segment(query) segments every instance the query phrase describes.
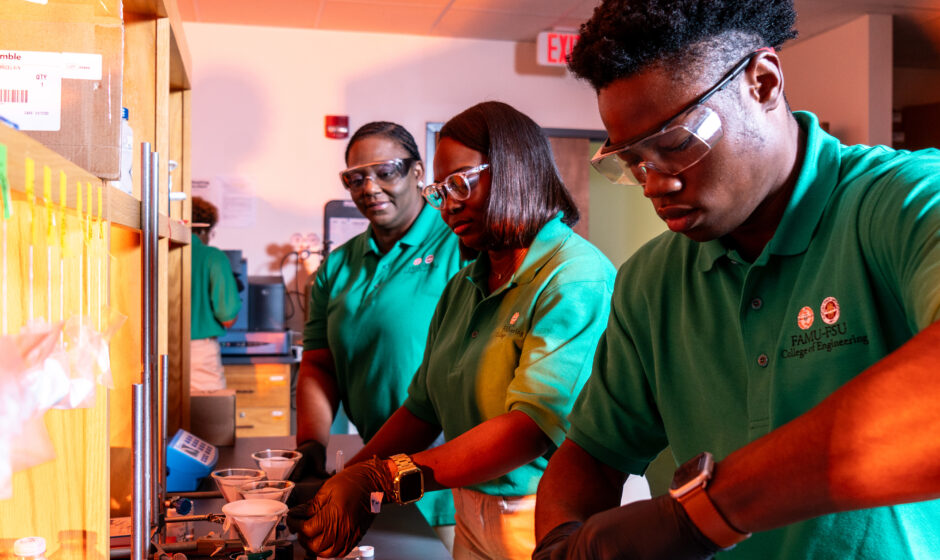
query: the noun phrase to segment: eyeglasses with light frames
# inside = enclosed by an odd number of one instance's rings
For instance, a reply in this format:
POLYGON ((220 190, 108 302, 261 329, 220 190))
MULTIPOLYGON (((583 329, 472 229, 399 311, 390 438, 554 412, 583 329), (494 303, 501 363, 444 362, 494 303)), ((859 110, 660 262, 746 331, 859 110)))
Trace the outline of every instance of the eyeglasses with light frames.
POLYGON ((723 135, 722 124, 719 114, 703 104, 716 93, 721 90, 746 69, 753 58, 762 51, 771 49, 759 49, 743 58, 712 87, 652 132, 630 140, 613 145, 607 140, 592 158, 591 163, 594 168, 613 183, 627 185, 646 185, 648 169, 668 175, 676 175, 693 166, 704 158, 723 135))
POLYGON ((481 173, 490 167, 485 163, 466 170, 457 172, 449 175, 440 182, 430 184, 424 187, 422 194, 431 206, 436 209, 442 209, 446 199, 451 196, 456 200, 466 200, 470 196, 472 188, 477 184, 481 173))
POLYGON ((352 167, 340 172, 341 181, 346 189, 352 191, 357 191, 363 188, 367 179, 382 187, 391 187, 401 181, 417 158, 397 158, 395 159, 368 163, 352 167))

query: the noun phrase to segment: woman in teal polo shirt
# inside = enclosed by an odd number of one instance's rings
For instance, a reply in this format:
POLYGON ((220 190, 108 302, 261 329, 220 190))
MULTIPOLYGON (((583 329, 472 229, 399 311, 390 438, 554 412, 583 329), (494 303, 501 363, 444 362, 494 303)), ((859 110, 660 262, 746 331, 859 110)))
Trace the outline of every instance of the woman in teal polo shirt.
POLYGON ((353 460, 361 461, 327 481, 312 501, 291 511, 290 524, 305 547, 324 557, 345 555, 371 524, 370 494, 383 491, 385 501, 403 503, 416 498, 420 491, 452 487, 457 511, 454 558, 530 558, 535 545, 533 515, 536 487, 552 450, 563 441, 568 424, 566 416, 590 372, 595 346, 606 325, 615 269, 602 253, 570 229, 580 215, 557 172, 547 138, 532 120, 504 103, 486 102, 467 109, 444 125, 433 165, 437 182, 424 188, 424 193, 467 249, 479 252, 479 257, 448 282, 431 322, 424 357, 405 402, 353 460), (442 430, 446 443, 430 450, 425 448, 442 430))
MULTIPOLYGON (((297 382, 297 443, 305 458, 292 477, 297 481, 325 478, 325 447, 339 402, 367 443, 391 414, 399 408, 407 395, 407 388, 420 363, 429 322, 444 285, 462 265, 457 239, 435 211, 421 197, 423 165, 413 136, 398 124, 374 121, 361 127, 348 142, 345 159, 348 166, 339 176, 359 210, 370 222, 368 230, 331 252, 319 268, 311 291, 309 318, 305 326, 302 359, 297 382)), ((453 506, 450 492, 433 492, 418 503, 418 507, 449 547, 453 538, 453 506)))

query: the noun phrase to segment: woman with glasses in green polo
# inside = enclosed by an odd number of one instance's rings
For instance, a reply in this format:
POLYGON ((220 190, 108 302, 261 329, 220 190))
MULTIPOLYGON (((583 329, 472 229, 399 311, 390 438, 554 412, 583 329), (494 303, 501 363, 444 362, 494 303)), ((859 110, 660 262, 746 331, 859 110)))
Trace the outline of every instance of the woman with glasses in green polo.
POLYGON ((323 557, 343 556, 354 546, 373 519, 371 499, 379 491, 386 502, 406 503, 433 489, 453 488, 456 510, 455 559, 529 559, 534 549, 534 511, 536 487, 552 450, 563 441, 568 424, 566 417, 591 370, 595 346, 606 325, 615 271, 606 256, 570 229, 579 220, 578 210, 559 176, 547 138, 531 119, 504 103, 486 102, 467 109, 444 125, 434 159, 435 183, 424 187, 424 195, 466 247, 480 255, 448 282, 430 325, 424 357, 403 404, 344 470, 327 481, 312 501, 292 509, 288 520, 303 546, 323 557), (429 450, 426 446, 443 431, 445 443, 429 450))
MULTIPOLYGON (((345 156, 347 167, 339 177, 359 210, 370 222, 368 230, 332 251, 318 269, 311 291, 309 316, 304 331, 302 359, 297 382, 297 442, 304 459, 291 476, 298 484, 295 494, 302 499, 305 489, 311 494, 327 476, 324 463, 330 428, 340 402, 366 443, 407 397, 407 388, 420 363, 432 313, 447 281, 462 265, 457 240, 436 211, 422 199, 424 169, 414 138, 403 126, 388 122, 370 122, 357 130, 347 145, 345 156)), ((418 503, 418 508, 450 549, 453 537, 453 506, 450 492, 432 492, 418 503)))

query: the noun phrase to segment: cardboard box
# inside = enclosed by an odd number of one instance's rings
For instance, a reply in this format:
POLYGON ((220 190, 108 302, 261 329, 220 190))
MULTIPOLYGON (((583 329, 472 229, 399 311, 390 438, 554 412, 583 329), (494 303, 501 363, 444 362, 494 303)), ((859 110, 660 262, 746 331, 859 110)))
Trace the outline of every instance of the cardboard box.
POLYGON ((0 115, 17 124, 21 130, 89 172, 106 179, 119 179, 124 40, 121 0, 49 0, 45 5, 19 0, 0 0, 0 115))
POLYGON ((219 391, 209 392, 195 392, 191 394, 190 409, 190 432, 206 442, 216 446, 232 446, 235 442, 235 415, 236 407, 235 392, 232 388, 219 391))

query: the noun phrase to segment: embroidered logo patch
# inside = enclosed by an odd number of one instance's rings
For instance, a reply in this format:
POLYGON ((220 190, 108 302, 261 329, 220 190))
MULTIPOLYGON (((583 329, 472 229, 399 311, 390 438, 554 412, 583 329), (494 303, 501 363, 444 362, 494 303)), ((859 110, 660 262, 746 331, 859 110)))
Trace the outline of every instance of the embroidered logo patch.
POLYGON ((814 321, 814 313, 811 307, 805 306, 798 312, 798 326, 803 330, 809 329, 812 325, 814 321))
POLYGON ((831 325, 837 322, 840 316, 840 307, 836 297, 826 297, 823 301, 820 307, 820 311, 821 317, 824 323, 831 325))

